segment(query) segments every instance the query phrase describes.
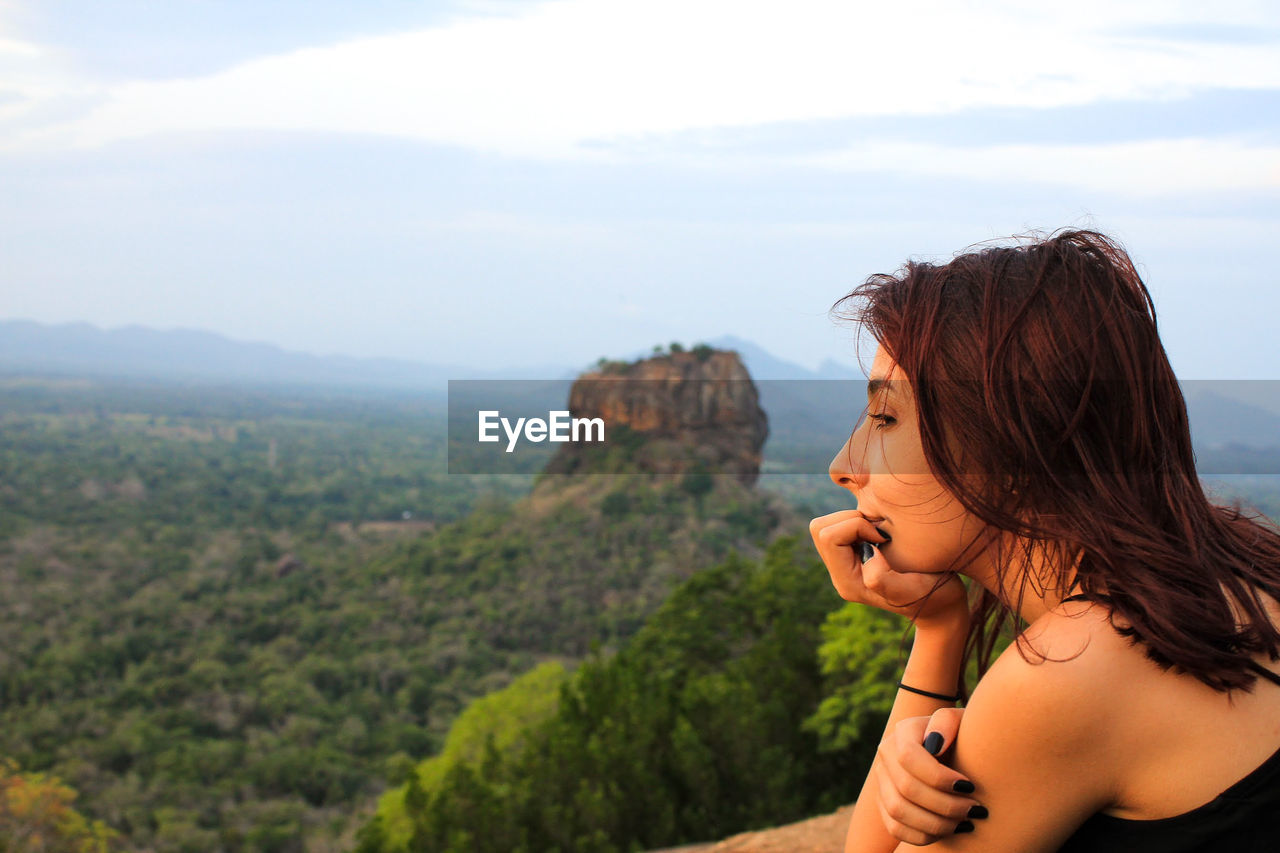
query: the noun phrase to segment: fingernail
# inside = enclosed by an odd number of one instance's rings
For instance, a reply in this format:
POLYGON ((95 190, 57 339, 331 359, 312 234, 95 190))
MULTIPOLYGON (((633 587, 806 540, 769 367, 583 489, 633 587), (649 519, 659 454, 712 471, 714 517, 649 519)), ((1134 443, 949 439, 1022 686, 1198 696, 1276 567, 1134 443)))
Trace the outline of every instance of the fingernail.
POLYGON ((890 535, 878 527, 874 527, 873 529, 884 538, 886 542, 891 541, 890 535))
POLYGON ((864 542, 859 542, 859 552, 862 562, 868 562, 874 558, 875 552, 870 543, 864 542))
POLYGON ((936 756, 940 753, 944 739, 940 732, 931 732, 925 739, 923 743, 924 749, 932 755, 936 756))
POLYGON ((955 831, 956 834, 967 833, 973 832, 975 827, 973 823, 967 820, 965 820, 958 824, 955 831))
POLYGON ((970 808, 967 814, 967 818, 974 819, 986 819, 989 815, 988 809, 984 806, 980 805, 975 805, 970 808))
POLYGON ((975 792, 975 787, 972 782, 961 778, 953 783, 953 790, 957 792, 966 794, 975 792))

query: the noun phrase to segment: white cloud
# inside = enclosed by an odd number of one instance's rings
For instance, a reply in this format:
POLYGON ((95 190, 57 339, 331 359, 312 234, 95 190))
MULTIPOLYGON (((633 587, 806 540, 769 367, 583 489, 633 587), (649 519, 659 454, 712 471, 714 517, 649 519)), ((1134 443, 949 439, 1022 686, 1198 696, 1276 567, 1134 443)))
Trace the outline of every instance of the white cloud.
POLYGON ((1280 146, 1256 145, 1233 139, 1177 139, 1093 145, 1002 145, 979 147, 955 147, 908 143, 872 143, 840 152, 806 158, 800 162, 817 167, 870 172, 903 172, 1002 183, 1034 183, 1071 186, 1101 193, 1148 196, 1211 191, 1280 191, 1280 146))
MULTIPOLYGON (((785 5, 744 0, 562 0, 528 8, 516 17, 479 16, 425 31, 361 39, 254 60, 205 77, 94 87, 91 81, 69 82, 34 46, 0 41, 6 67, 28 65, 15 84, 24 99, 4 106, 4 117, 14 122, 5 147, 88 147, 155 134, 239 129, 381 134, 527 156, 603 156, 591 142, 709 127, 744 127, 772 122, 906 114, 938 114, 979 107, 1047 108, 1121 98, 1165 98, 1216 87, 1279 88, 1280 61, 1270 45, 1234 45, 1117 35, 1145 25, 1194 27, 1206 13, 1201 4, 1167 2, 1045 4, 1034 10, 1014 1, 979 5, 945 0, 902 0, 894 5, 796 0, 785 5), (41 103, 96 92, 102 100, 74 121, 39 119, 41 103)), ((1213 22, 1244 26, 1276 25, 1277 15, 1261 3, 1215 5, 1213 22)), ((909 167, 904 155, 875 149, 860 153, 909 167)), ((968 159, 984 170, 1000 155, 975 153, 968 159)), ((1232 181, 1239 172, 1233 165, 1222 167, 1232 181)))
POLYGON ((0 37, 0 60, 5 60, 16 57, 29 59, 39 57, 42 53, 38 46, 24 41, 0 37))

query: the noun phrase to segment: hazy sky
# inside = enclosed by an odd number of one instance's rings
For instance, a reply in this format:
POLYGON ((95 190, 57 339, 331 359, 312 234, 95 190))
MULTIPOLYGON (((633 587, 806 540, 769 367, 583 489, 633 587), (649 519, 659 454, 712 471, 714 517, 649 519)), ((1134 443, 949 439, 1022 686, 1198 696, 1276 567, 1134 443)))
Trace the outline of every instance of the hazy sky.
POLYGON ((1115 235, 1132 251, 1154 295, 1165 344, 1183 378, 1280 378, 1280 296, 1272 259, 1280 242, 1280 4, 1264 2, 858 2, 650 0, 560 0, 556 2, 143 2, 139 0, 0 0, 0 317, 208 330, 310 352, 391 356, 485 367, 537 363, 576 365, 669 342, 739 335, 806 366, 831 358, 852 364, 851 333, 828 320, 828 306, 871 273, 895 270, 908 256, 944 258, 968 244, 1037 228, 1088 225, 1115 235))

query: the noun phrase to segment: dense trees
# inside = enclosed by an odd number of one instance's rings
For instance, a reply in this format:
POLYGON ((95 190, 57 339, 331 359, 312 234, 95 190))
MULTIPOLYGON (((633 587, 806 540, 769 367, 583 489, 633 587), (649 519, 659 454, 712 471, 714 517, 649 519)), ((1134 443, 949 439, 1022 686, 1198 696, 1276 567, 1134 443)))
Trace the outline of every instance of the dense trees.
POLYGON ((122 832, 126 845, 159 850, 290 850, 340 842, 345 823, 405 761, 434 754, 459 711, 549 656, 575 661, 596 641, 611 648, 630 636, 677 582, 736 546, 751 551, 781 519, 780 508, 761 496, 718 483, 705 490, 603 477, 572 496, 513 504, 531 486, 528 479, 444 475, 443 413, 392 400, 373 410, 350 401, 171 398, 169 390, 125 389, 119 397, 92 389, 45 396, 3 391, 0 500, 0 752, 34 771, 54 773, 80 793, 79 808, 122 832), (609 516, 601 510, 599 489, 621 495, 609 516))
MULTIPOLYGON (((872 753, 867 742, 828 752, 804 724, 819 705, 824 687, 817 652, 823 619, 840 604, 809 544, 793 536, 776 540, 761 561, 750 561, 737 554, 685 581, 617 655, 593 654, 562 687, 555 713, 542 723, 524 718, 515 697, 497 694, 487 727, 476 728, 464 713, 473 749, 468 756, 428 761, 405 785, 386 796, 376 817, 361 833, 361 851, 629 850, 712 838, 832 809, 854 797, 872 753)), ((891 640, 883 633, 871 638, 871 654, 896 653, 901 630, 891 640)), ((883 721, 887 706, 863 709, 883 721)))
POLYGON ((121 831, 125 844, 162 850, 299 849, 304 837, 340 832, 330 826, 379 789, 389 755, 431 753, 452 714, 478 692, 466 670, 442 679, 420 639, 426 632, 393 569, 369 569, 397 538, 420 536, 478 509, 495 513, 528 488, 528 481, 446 477, 443 472, 443 407, 387 398, 374 409, 359 401, 306 397, 256 398, 252 394, 129 386, 51 391, 31 384, 1 390, 0 583, 0 752, 34 771, 53 772, 81 794, 77 807, 121 831))

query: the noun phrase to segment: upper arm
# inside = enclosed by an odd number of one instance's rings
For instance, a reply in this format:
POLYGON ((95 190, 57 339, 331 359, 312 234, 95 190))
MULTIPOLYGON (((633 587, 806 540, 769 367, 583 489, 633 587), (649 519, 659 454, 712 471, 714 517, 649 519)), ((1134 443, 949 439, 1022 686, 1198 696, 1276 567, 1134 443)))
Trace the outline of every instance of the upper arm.
MULTIPOLYGON (((1106 648, 1091 648, 1070 661, 1041 661, 1030 650, 1026 661, 1012 644, 977 686, 960 725, 950 763, 975 783, 974 798, 989 809, 989 818, 975 821, 975 832, 948 837, 928 846, 929 850, 980 851, 1018 851, 1024 853, 1056 851, 1087 817, 1111 803, 1116 789, 1118 751, 1110 741, 1116 729, 1106 722, 1116 713, 1106 697, 1115 695, 1106 648)), ((1070 649, 1060 640, 1034 646, 1054 658, 1068 657, 1081 646, 1070 649)), ((921 847, 901 844, 898 851, 916 851, 921 847)), ((1065 632, 1081 639, 1081 628, 1065 632)))

